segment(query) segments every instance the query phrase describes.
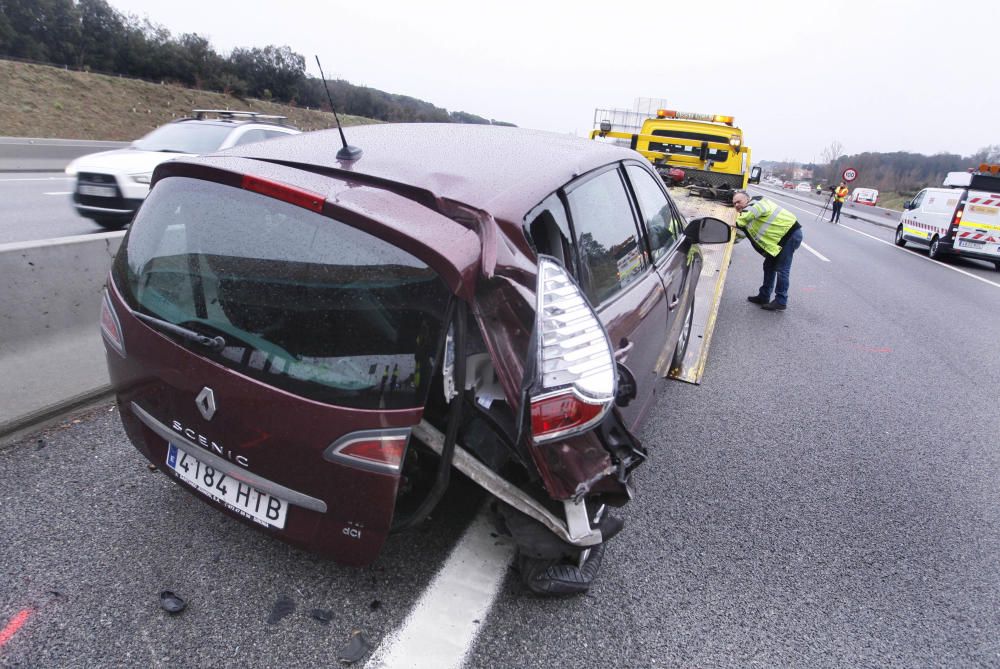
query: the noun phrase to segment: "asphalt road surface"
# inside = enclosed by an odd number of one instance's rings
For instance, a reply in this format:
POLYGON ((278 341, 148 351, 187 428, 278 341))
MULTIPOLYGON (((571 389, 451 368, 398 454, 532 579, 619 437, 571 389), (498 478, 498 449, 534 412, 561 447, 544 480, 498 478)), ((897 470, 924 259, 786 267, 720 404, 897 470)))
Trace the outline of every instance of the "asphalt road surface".
POLYGON ((79 216, 73 206, 71 198, 76 179, 57 172, 8 172, 0 174, 0 243, 19 242, 95 233, 108 232, 89 219, 79 216))
POLYGON ((1000 377, 1000 273, 973 261, 941 264, 891 244, 891 231, 853 220, 837 226, 813 220, 807 204, 786 201, 804 225, 805 244, 795 255, 789 311, 770 314, 745 301, 761 281, 760 259, 745 241, 737 245, 702 386, 669 382, 642 437, 652 456, 635 478, 636 499, 621 512, 626 530, 609 545, 599 579, 587 596, 549 601, 525 594, 508 567, 510 548, 472 519, 484 499, 468 486, 455 488, 422 531, 393 538, 373 568, 347 569, 284 546, 214 511, 161 474, 152 472, 125 438, 110 404, 0 449, 0 664, 8 666, 331 666, 355 629, 379 648, 356 666, 577 667, 727 667, 1000 666, 1000 415, 995 406, 1000 377), (157 605, 160 590, 173 590, 189 602, 185 612, 171 617, 157 605))

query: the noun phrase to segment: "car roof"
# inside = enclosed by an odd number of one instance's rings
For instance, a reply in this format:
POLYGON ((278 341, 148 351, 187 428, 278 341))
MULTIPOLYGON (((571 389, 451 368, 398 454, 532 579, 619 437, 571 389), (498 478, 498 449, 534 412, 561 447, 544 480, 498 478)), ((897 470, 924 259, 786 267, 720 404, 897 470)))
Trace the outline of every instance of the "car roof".
POLYGON ((344 128, 348 143, 363 150, 362 156, 354 162, 338 161, 336 155, 342 143, 337 130, 316 131, 227 150, 223 155, 290 164, 300 168, 358 174, 427 191, 437 199, 444 198, 486 211, 498 218, 515 221, 546 196, 577 176, 602 166, 626 159, 641 159, 640 155, 628 149, 567 135, 511 127, 469 124, 376 124, 344 128))

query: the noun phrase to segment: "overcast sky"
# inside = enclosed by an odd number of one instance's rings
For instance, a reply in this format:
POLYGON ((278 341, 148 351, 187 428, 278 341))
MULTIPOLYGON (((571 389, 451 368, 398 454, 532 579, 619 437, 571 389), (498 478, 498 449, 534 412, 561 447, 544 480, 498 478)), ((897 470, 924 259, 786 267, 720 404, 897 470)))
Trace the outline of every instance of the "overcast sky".
POLYGON ((318 76, 313 55, 319 54, 328 77, 420 98, 452 111, 465 111, 527 127, 582 135, 591 129, 594 107, 630 108, 637 97, 665 98, 677 110, 734 115, 756 159, 813 161, 835 139, 843 144, 845 153, 905 150, 925 153, 952 152, 967 155, 988 144, 1000 144, 1000 88, 997 47, 998 0, 825 1, 785 0, 660 0, 547 2, 518 0, 484 3, 465 0, 304 1, 245 0, 235 3, 198 0, 108 0, 121 12, 146 17, 176 34, 193 31, 206 37, 224 55, 237 46, 287 45, 305 57, 308 73, 318 76))

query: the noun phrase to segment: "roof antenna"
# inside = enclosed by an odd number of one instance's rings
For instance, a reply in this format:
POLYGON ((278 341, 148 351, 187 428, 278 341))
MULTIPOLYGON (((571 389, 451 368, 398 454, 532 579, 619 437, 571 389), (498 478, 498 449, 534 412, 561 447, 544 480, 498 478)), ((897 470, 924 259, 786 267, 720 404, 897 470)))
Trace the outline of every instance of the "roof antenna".
POLYGON ((322 69, 318 55, 315 58, 318 66, 331 109, 334 115, 343 145, 336 155, 336 159, 344 161, 351 161, 359 158, 363 152, 360 148, 348 145, 338 116, 333 104, 332 99, 326 79, 322 69))

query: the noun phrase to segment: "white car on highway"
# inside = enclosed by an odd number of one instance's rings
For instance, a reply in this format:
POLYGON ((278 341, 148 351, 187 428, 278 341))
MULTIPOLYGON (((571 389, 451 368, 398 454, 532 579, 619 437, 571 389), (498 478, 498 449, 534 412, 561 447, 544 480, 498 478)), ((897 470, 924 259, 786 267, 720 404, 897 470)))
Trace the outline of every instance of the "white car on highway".
POLYGON ((811 192, 812 190, 811 185, 807 182, 800 182, 795 188, 796 191, 805 192, 811 192))
POLYGON ((285 117, 264 115, 253 112, 218 110, 193 110, 193 116, 180 119, 158 128, 125 148, 86 155, 76 159, 67 166, 66 173, 77 178, 73 200, 78 213, 109 229, 117 229, 130 222, 149 191, 150 178, 156 166, 175 157, 204 154, 241 145, 299 133, 299 129, 284 124, 285 117))

